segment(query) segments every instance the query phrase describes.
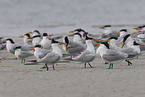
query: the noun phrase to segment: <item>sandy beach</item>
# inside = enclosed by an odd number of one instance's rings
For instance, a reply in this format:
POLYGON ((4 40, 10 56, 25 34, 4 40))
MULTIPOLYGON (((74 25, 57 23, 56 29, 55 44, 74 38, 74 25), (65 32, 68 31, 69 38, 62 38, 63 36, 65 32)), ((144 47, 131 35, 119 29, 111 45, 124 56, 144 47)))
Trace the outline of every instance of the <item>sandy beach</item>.
POLYGON ((106 69, 108 68, 108 64, 104 64, 103 60, 102 59, 98 57, 92 62, 91 63, 94 68, 90 68, 88 65, 85 69, 83 64, 78 62, 62 63, 57 63, 55 67, 56 69, 57 70, 52 70, 52 66, 49 66, 49 71, 46 71, 46 69, 40 69, 42 65, 41 64, 33 65, 26 65, 22 64, 20 60, 15 59, 11 59, 11 60, 8 58, 14 58, 14 55, 11 54, 6 51, 8 50, 1 50, 0 53, 0 57, 5 57, 4 59, 0 60, 0 86, 1 84, 0 91, 0 97, 142 97, 145 95, 144 88, 145 90, 144 82, 145 78, 144 75, 145 71, 144 56, 145 54, 143 54, 138 58, 140 59, 135 59, 131 61, 134 64, 131 66, 127 66, 127 63, 123 62, 119 64, 114 64, 114 69, 106 69))
MULTIPOLYGON (((25 65, 21 63, 21 60, 15 59, 14 55, 9 53, 6 49, 0 51, 0 97, 144 97, 145 95, 145 75, 145 56, 144 52, 138 59, 130 60, 133 64, 132 66, 128 66, 125 60, 118 64, 114 64, 114 69, 107 69, 109 66, 109 64, 104 64, 104 62, 101 58, 97 57, 91 64, 94 68, 90 68, 87 64, 87 68, 84 68, 84 64, 77 62, 72 62, 58 63, 54 66, 56 70, 53 70, 52 66, 49 66, 49 72, 45 69, 40 69, 42 66, 42 64, 30 65, 25 65)), ((12 38, 17 43, 22 43, 22 39, 17 38, 26 33, 31 31, 38 30, 42 33, 47 32, 50 36, 50 34, 59 35, 66 35, 70 34, 69 31, 76 29, 81 28, 88 32, 97 36, 101 35, 99 27, 106 25, 112 25, 114 31, 119 31, 123 28, 127 28, 129 33, 132 33, 137 30, 131 28, 140 26, 145 24, 145 15, 144 8, 145 0, 136 1, 138 0, 0 0, 0 37, 8 38, 12 38)), ((35 57, 30 57, 31 60, 35 57)))

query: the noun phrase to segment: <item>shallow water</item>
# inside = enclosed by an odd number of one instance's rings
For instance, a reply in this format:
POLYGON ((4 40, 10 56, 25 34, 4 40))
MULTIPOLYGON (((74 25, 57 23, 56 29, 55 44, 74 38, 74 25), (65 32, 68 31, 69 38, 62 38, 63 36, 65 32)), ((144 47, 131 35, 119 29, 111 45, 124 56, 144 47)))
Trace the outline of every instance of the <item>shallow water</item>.
POLYGON ((41 32, 45 32, 57 34, 61 33, 61 34, 74 29, 80 27, 87 30, 88 31, 92 32, 96 31, 98 26, 101 25, 109 24, 116 25, 128 25, 132 26, 137 25, 144 24, 145 15, 144 11, 145 5, 144 7, 145 1, 143 0, 138 1, 136 0, 1 0, 0 3, 0 32, 0 36, 17 36, 27 32, 32 31, 36 29, 40 30, 41 32))

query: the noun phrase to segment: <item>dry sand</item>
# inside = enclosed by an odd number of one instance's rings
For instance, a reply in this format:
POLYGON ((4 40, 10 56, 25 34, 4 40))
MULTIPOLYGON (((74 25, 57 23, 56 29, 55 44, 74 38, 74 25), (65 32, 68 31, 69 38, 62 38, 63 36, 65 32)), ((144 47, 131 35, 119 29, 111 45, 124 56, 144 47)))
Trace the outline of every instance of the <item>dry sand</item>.
MULTIPOLYGON (((143 54, 138 58, 140 59, 136 59, 132 60, 133 65, 131 66, 127 66, 127 63, 123 62, 119 64, 115 64, 113 69, 106 69, 108 68, 108 64, 104 64, 104 62, 99 58, 98 57, 92 62, 90 63, 96 68, 90 68, 89 66, 85 69, 83 64, 81 63, 59 63, 55 66, 57 70, 52 70, 52 66, 49 66, 49 71, 44 70, 40 69, 41 65, 25 66, 27 65, 22 64, 20 60, 0 60, 0 97, 144 97, 145 95, 145 75, 144 77, 145 71, 145 65, 144 61, 145 57, 145 54, 143 54)), ((13 57, 15 56, 7 52, 7 50, 3 50, 1 51, 0 52, 0 57, 6 57, 8 58, 13 57)))

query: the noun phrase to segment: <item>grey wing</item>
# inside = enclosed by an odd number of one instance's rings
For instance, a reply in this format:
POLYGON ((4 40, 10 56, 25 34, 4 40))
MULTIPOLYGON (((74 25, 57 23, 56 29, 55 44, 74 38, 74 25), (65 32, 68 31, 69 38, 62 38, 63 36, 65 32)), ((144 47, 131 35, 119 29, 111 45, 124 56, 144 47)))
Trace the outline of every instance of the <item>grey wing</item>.
POLYGON ((128 54, 128 58, 131 58, 138 55, 137 51, 136 51, 132 48, 125 48, 127 49, 122 49, 121 51, 127 54, 128 54))
POLYGON ((43 63, 52 63, 58 61, 60 58, 61 57, 57 54, 53 52, 52 52, 50 53, 49 53, 44 57, 40 59, 38 59, 38 62, 43 63))
POLYGON ((41 49, 41 52, 44 54, 50 53, 51 51, 52 50, 41 49))
POLYGON ((128 56, 128 55, 124 53, 120 53, 118 52, 112 51, 112 54, 111 52, 107 53, 102 56, 103 59, 109 61, 115 61, 127 58, 128 56))
POLYGON ((21 58, 26 58, 30 56, 31 56, 35 55, 29 52, 23 52, 22 50, 21 54, 17 55, 21 58))

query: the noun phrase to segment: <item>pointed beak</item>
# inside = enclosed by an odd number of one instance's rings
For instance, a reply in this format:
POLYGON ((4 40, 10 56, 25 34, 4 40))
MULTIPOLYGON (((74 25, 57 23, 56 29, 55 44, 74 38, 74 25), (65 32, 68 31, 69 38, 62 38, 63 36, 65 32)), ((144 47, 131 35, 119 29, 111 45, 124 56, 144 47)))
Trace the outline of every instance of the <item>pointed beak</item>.
POLYGON ((34 32, 28 32, 28 34, 32 34, 34 32))
POLYGON ((100 42, 102 40, 95 39, 93 40, 92 41, 100 42))
POLYGON ((25 37, 23 36, 19 36, 19 38, 25 37))
POLYGON ((32 37, 28 37, 30 38, 26 38, 29 39, 34 39, 32 37))
POLYGON ((72 34, 70 35, 66 35, 69 36, 75 36, 72 34))
POLYGON ((92 36, 92 34, 87 34, 90 36, 92 36))
POLYGON ((69 33, 74 33, 76 31, 69 31, 69 33))
POLYGON ((119 34, 121 32, 117 32, 114 34, 119 34))
POLYGON ((66 45, 67 43, 60 42, 59 45, 66 45))
POLYGON ((144 44, 141 44, 140 47, 143 46, 145 46, 144 44))
POLYGON ((131 33, 134 34, 138 32, 136 32, 131 33))
POLYGON ((5 40, 0 41, 4 43, 7 41, 5 40))
POLYGON ((68 50, 68 46, 66 46, 66 52, 68 50))
POLYGON ((100 43, 92 43, 95 45, 100 45, 100 43))
POLYGON ((109 40, 105 40, 104 42, 109 42, 109 40))
POLYGON ((46 36, 46 38, 50 38, 50 36, 46 36))
POLYGON ((33 48, 30 48, 34 50, 34 46, 33 48))
POLYGON ((143 28, 134 28, 132 29, 140 30, 143 28))
POLYGON ((121 48, 123 48, 125 44, 126 43, 123 43, 121 48))
POLYGON ((100 29, 104 29, 104 27, 99 27, 100 29))

